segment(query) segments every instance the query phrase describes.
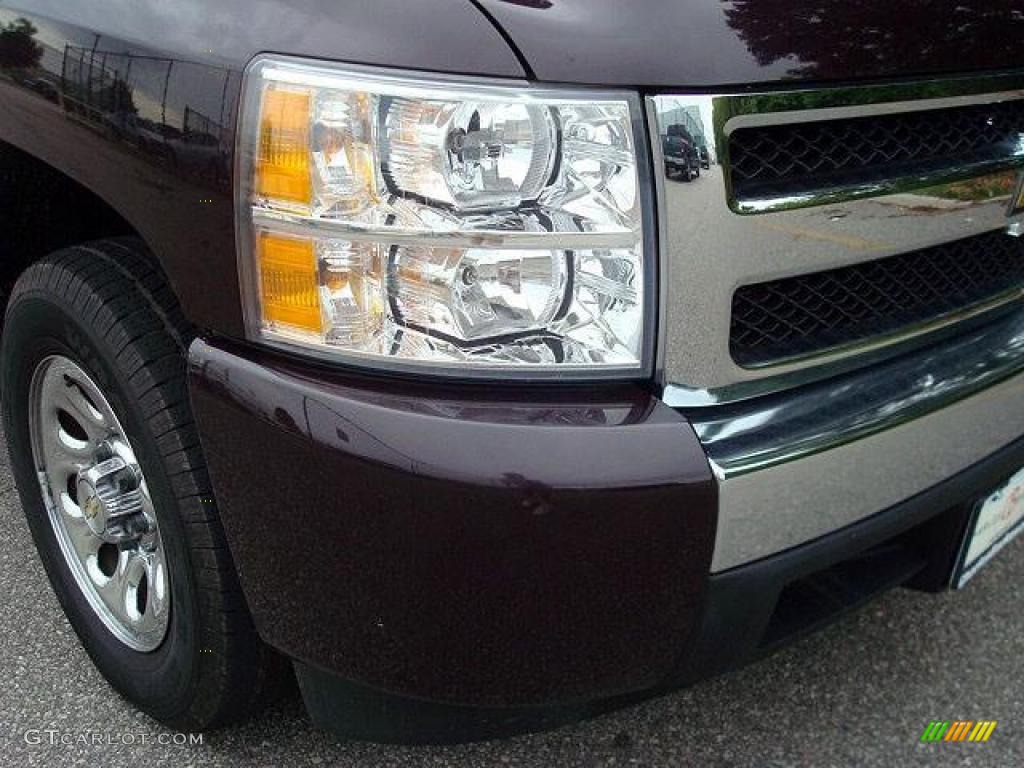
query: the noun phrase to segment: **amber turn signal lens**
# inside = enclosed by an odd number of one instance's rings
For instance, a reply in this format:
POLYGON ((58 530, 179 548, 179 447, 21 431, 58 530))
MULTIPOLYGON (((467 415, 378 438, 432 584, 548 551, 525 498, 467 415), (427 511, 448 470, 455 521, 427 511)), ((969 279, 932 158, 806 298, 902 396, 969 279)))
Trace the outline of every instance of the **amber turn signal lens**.
POLYGON ((317 264, 315 250, 312 241, 260 233, 258 239, 260 299, 264 323, 320 335, 324 329, 319 297, 317 264))
POLYGON ((312 199, 310 153, 310 123, 311 93, 269 86, 263 94, 255 175, 256 192, 260 196, 289 203, 309 205, 312 199))

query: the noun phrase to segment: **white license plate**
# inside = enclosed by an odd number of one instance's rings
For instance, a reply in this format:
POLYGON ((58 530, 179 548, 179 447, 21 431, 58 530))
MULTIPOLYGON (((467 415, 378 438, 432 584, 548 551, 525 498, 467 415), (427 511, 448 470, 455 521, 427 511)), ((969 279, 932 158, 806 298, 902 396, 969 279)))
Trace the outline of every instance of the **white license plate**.
POLYGON ((962 587, 1007 544, 1017 535, 1024 531, 1024 468, 978 505, 961 552, 960 566, 953 584, 957 588, 962 587))

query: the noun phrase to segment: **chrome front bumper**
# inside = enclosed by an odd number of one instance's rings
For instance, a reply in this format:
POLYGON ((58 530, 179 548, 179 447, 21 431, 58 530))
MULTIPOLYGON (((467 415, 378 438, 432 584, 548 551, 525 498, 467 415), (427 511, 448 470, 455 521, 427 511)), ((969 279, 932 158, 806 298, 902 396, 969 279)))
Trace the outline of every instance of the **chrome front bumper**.
POLYGON ((660 135, 678 121, 704 136, 719 162, 692 184, 678 184, 661 174, 660 140, 651 141, 658 185, 662 285, 658 365, 665 402, 689 416, 719 480, 719 520, 712 572, 721 572, 800 545, 893 507, 988 457, 1024 434, 1024 285, 993 302, 891 335, 761 367, 742 367, 732 359, 729 345, 732 296, 739 286, 862 263, 1006 228, 1009 195, 983 195, 967 201, 951 200, 940 185, 965 180, 977 181, 979 188, 1003 188, 1015 178, 1024 160, 1024 138, 997 163, 953 168, 944 173, 892 179, 854 188, 825 190, 802 198, 743 200, 733 195, 728 172, 728 133, 742 126, 999 103, 1024 99, 1024 76, 955 79, 941 84, 862 87, 816 93, 792 91, 773 94, 652 96, 647 100, 651 129, 660 135), (942 91, 944 97, 921 99, 915 94, 942 91))
POLYGON ((1024 435, 1024 312, 1017 311, 1000 321, 958 338, 955 342, 923 350, 890 364, 772 397, 758 399, 726 408, 718 407, 691 410, 688 414, 707 452, 719 482, 719 518, 712 572, 722 571, 804 543, 892 507, 976 463, 1024 435))

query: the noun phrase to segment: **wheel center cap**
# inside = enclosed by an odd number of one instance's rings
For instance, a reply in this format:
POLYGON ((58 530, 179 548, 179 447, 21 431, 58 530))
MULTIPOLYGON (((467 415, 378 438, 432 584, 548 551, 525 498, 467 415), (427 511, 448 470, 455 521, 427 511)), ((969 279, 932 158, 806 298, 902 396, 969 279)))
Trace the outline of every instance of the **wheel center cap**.
POLYGON ((115 455, 87 468, 80 470, 77 482, 77 496, 84 519, 92 532, 108 541, 130 537, 136 532, 131 524, 132 519, 142 513, 142 493, 136 472, 119 456, 115 455))

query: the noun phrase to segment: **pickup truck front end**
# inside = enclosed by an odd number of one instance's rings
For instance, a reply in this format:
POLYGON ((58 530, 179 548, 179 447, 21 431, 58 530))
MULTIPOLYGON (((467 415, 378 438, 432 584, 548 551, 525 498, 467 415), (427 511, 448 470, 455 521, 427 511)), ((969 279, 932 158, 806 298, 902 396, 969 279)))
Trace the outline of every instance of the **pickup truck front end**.
MULTIPOLYGON (((632 16, 614 3, 431 0, 431 9, 387 2, 357 13, 310 3, 315 29, 275 0, 260 3, 284 13, 281 30, 235 29, 216 49, 195 2, 163 10, 168 27, 196 35, 173 52, 145 43, 137 18, 97 22, 27 13, 54 51, 58 102, 1 81, 0 143, 71 178, 118 214, 167 277, 156 315, 172 315, 187 403, 177 407, 199 441, 184 448, 210 477, 177 493, 200 506, 180 517, 213 526, 202 542, 223 545, 256 653, 290 660, 313 720, 333 730, 384 739, 468 738, 564 717, 679 686, 749 661, 898 585, 932 592, 961 587, 1021 530, 1024 510, 1024 79, 1015 57, 1024 20, 1010 2, 956 8, 969 40, 958 60, 910 47, 896 55, 838 62, 784 26, 771 35, 750 2, 701 11, 681 2, 632 16), (97 70, 137 94, 130 120, 92 92, 97 70), (432 16, 457 25, 462 34, 442 34, 432 16), (686 136, 685 156, 665 154, 686 136), (595 44, 608 54, 586 64, 595 44)), ((25 278, 15 287, 7 366, 31 330, 25 278)), ((8 373, 4 411, 13 459, 23 430, 16 396, 29 379, 8 373)), ((174 569, 174 524, 159 521, 170 567, 171 610, 190 599, 174 569)), ((30 519, 46 469, 27 460, 18 480, 30 519)), ((877 24, 911 35, 916 11, 888 13, 877 24)), ((102 385, 71 336, 58 346, 102 385)), ((99 653, 100 668, 121 657, 165 652, 140 648, 99 653)), ((832 23, 848 18, 841 2, 828 5, 832 23)), ((95 630, 72 618, 88 647, 95 630)), ((156 707, 134 689, 127 694, 150 712, 156 707)), ((119 414, 129 440, 134 416, 119 414)), ((82 254, 61 269, 84 270, 82 254)))

